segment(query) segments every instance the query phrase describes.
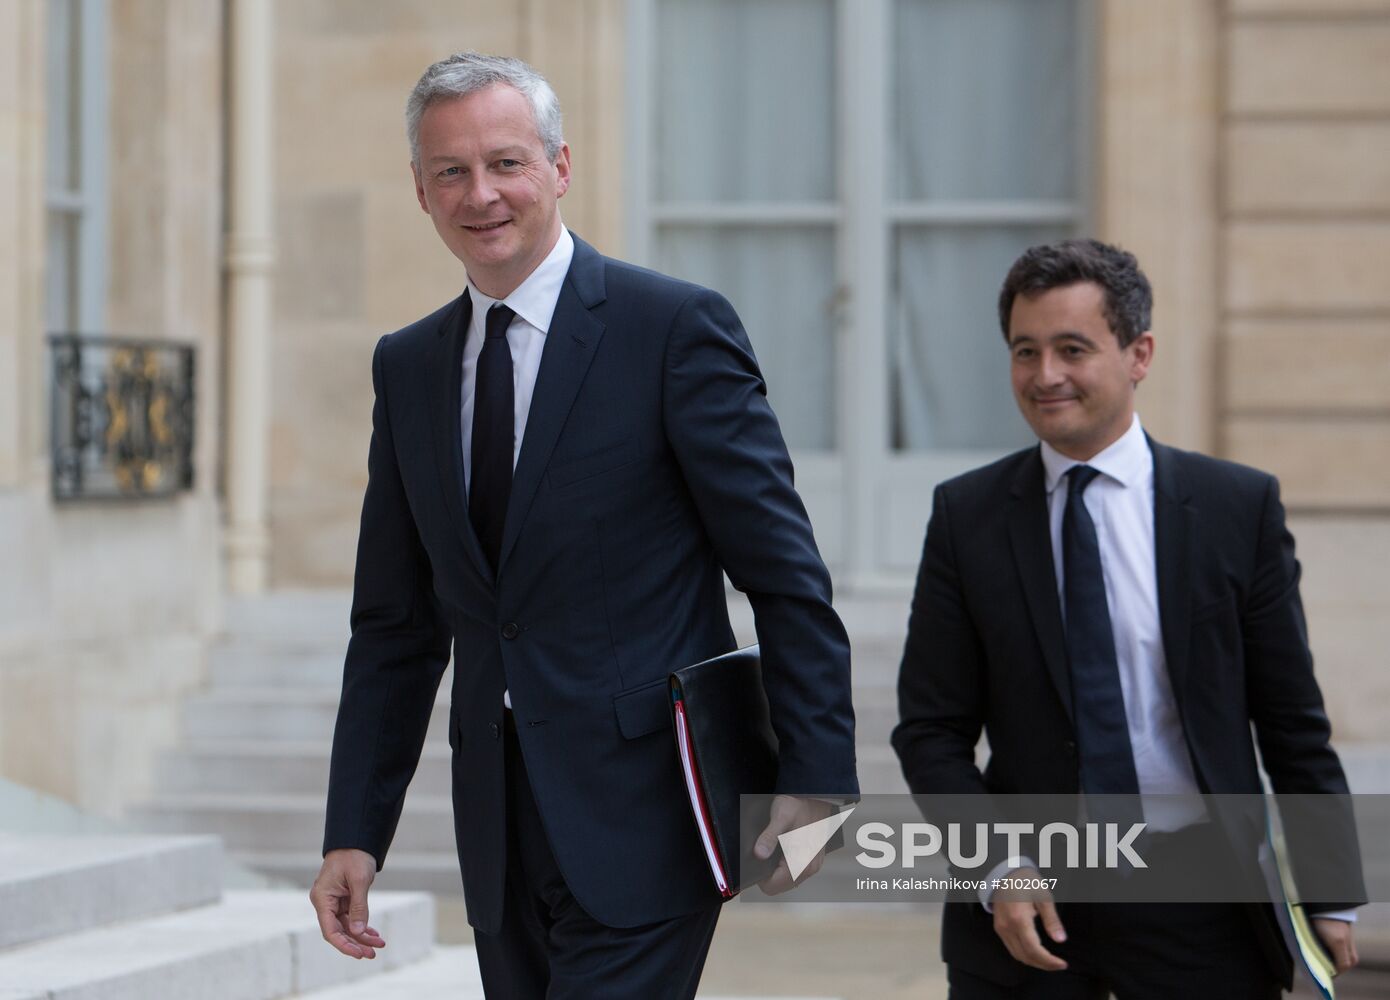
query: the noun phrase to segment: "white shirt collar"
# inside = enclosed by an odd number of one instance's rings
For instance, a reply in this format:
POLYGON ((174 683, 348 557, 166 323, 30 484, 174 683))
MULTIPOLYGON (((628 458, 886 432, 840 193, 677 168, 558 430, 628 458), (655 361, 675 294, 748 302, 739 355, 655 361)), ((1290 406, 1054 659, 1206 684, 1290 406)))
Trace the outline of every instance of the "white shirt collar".
POLYGON ((1106 476, 1117 481, 1123 486, 1130 486, 1140 482, 1146 467, 1152 469, 1152 457, 1137 412, 1128 430, 1116 441, 1084 463, 1062 454, 1046 442, 1040 442, 1041 455, 1045 471, 1045 489, 1049 495, 1055 490, 1072 467, 1083 464, 1093 467, 1106 476))
POLYGON ((543 261, 504 299, 498 300, 481 293, 469 278, 468 290, 476 315, 484 314, 494 303, 501 301, 515 312, 522 320, 543 333, 547 333, 573 256, 575 242, 564 226, 555 245, 543 261))

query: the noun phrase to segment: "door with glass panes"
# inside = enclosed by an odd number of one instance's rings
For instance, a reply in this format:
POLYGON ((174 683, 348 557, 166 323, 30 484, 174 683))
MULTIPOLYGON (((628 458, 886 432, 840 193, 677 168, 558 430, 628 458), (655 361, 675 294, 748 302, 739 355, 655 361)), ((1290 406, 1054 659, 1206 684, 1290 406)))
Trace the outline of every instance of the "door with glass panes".
POLYGON ((1032 441, 1010 398, 1006 349, 997 324, 996 293, 1009 264, 1026 246, 1084 230, 1088 3, 1083 0, 629 0, 630 256, 655 268, 718 289, 733 301, 750 335, 792 455, 820 546, 841 587, 902 584, 915 570, 935 483, 1032 441))

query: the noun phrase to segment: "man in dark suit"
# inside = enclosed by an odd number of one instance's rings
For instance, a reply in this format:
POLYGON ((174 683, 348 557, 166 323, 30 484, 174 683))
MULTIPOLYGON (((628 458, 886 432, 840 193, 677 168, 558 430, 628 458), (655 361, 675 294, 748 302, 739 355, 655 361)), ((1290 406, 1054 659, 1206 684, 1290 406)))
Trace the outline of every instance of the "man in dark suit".
MULTIPOLYGON (((1032 247, 1014 264, 998 303, 1017 405, 1041 443, 937 487, 898 681, 901 721, 892 739, 913 793, 1175 795, 1260 793, 1261 784, 1251 730, 1275 792, 1347 792, 1312 666, 1298 589, 1299 570, 1274 478, 1255 470, 1164 446, 1145 436, 1135 412, 1135 393, 1153 358, 1150 287, 1132 255, 1092 239, 1032 247), (975 763, 975 746, 984 729, 991 757, 982 775, 975 763)), ((946 904, 942 945, 954 998, 1074 998, 1271 997, 1290 982, 1291 963, 1266 904, 1053 904, 1050 898, 1006 899, 1002 894, 946 904)), ((1213 842, 1211 818, 1198 814, 1146 818, 1153 845, 1213 842)), ((1356 963, 1350 912, 1325 912, 1312 923, 1342 970, 1356 963)), ((1355 851, 1354 840, 1321 848, 1355 851)))
MULTIPOLYGON (((847 641, 748 338, 728 302, 711 291, 601 256, 562 227, 557 202, 570 184, 570 159, 554 94, 536 71, 518 61, 466 53, 430 66, 413 91, 406 112, 417 198, 468 275, 463 296, 379 342, 373 362, 375 408, 344 683, 333 749, 323 867, 312 894, 325 938, 349 956, 370 957, 384 943, 367 922, 367 888, 386 857, 452 643, 454 670, 450 719, 456 835, 468 913, 489 997, 693 997, 720 903, 691 815, 669 722, 668 671, 734 649, 724 590, 725 573, 752 603, 779 752, 778 793, 758 853, 770 856, 778 834, 829 815, 824 799, 857 792, 847 641)), ((784 861, 764 886, 776 892, 791 885, 784 861)))

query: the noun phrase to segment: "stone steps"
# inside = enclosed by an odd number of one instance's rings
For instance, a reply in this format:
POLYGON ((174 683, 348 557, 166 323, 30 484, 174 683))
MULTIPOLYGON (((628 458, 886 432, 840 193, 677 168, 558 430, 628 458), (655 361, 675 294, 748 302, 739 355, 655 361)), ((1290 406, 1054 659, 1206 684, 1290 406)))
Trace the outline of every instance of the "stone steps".
MULTIPOLYGON (((155 783, 165 798, 198 793, 233 794, 305 794, 314 789, 326 790, 329 772, 330 747, 327 742, 283 742, 227 740, 197 742, 176 753, 166 754, 159 760, 155 783)), ((449 754, 447 743, 442 746, 431 743, 426 745, 417 774, 411 786, 411 793, 440 796, 449 794, 449 754)))
MULTIPOLYGON (((143 827, 165 833, 186 833, 192 831, 215 831, 225 842, 229 850, 317 849, 323 839, 326 801, 325 788, 299 794, 224 795, 204 793, 154 798, 131 815, 143 827)), ((392 850, 448 852, 455 846, 450 798, 408 794, 392 850)))
MULTIPOLYGON (((242 795, 320 794, 327 786, 331 748, 329 742, 293 742, 238 740, 197 741, 178 752, 166 754, 159 760, 156 781, 165 806, 172 797, 208 793, 242 795)), ((426 744, 409 791, 412 796, 450 796, 451 760, 446 740, 436 734, 426 744)), ((887 742, 887 732, 877 741, 861 731, 857 750, 862 781, 866 786, 872 781, 875 791, 895 791, 899 765, 887 742)))
POLYGON ((230 636, 262 640, 283 640, 306 641, 329 647, 336 642, 343 649, 350 634, 350 617, 351 595, 348 590, 332 589, 283 589, 257 596, 229 598, 224 605, 225 632, 230 636))
MULTIPOLYGON (((483 998, 475 951, 470 947, 434 948, 435 904, 429 893, 388 891, 383 872, 372 888, 370 920, 388 942, 373 961, 353 961, 325 944, 307 897, 300 891, 221 891, 222 849, 216 838, 64 834, 0 834, 0 1000, 418 1000, 483 998)), ((427 858, 432 869, 448 868, 457 892, 457 876, 451 849, 448 858, 427 858)), ((393 855, 392 869, 406 868, 410 854, 393 855)), ((318 857, 305 855, 305 870, 317 869, 318 857)), ((754 1000, 750 999, 700 994, 706 1000, 754 1000)))
POLYGON ((1390 744, 1337 744, 1334 737, 1334 746, 1339 754, 1352 792, 1359 794, 1390 794, 1390 744))
POLYGON ((323 941, 308 900, 299 892, 228 892, 220 902, 193 910, 76 933, 0 952, 0 981, 12 990, 28 990, 52 1000, 96 1000, 100 998, 199 998, 203 1000, 265 1000, 308 993, 421 959, 432 947, 433 903, 428 894, 373 894, 371 921, 389 943, 376 962, 358 962, 340 955, 323 941))
MULTIPOLYGON (((283 688, 249 687, 217 689, 189 698, 184 709, 184 737, 189 745, 243 741, 275 741, 277 745, 331 743, 339 699, 338 687, 307 686, 283 688)), ((852 693, 856 717, 856 728, 860 744, 886 744, 897 719, 896 693, 892 688, 859 686, 852 693)), ((431 714, 430 733, 443 733, 447 725, 449 691, 442 685, 431 714)))
MULTIPOLYGON (((195 746, 212 742, 247 741, 273 741, 277 743, 331 743, 339 699, 338 687, 304 685, 288 687, 244 687, 213 690, 190 698, 185 704, 183 730, 187 745, 195 746)), ((853 691, 857 730, 860 744, 886 744, 897 719, 896 695, 892 688, 860 686, 853 691)), ((449 710, 448 689, 442 686, 430 719, 430 733, 440 735, 446 731, 449 710)))
POLYGON ((470 947, 438 948, 425 960, 367 981, 343 985, 314 994, 315 1000, 483 1000, 484 996, 475 950, 470 947))
MULTIPOLYGON (((457 854, 452 847, 445 851, 419 851, 397 850, 393 846, 384 869, 377 873, 373 887, 394 891, 417 891, 456 896, 463 891, 457 854)), ((316 849, 294 851, 260 850, 229 851, 229 857, 234 861, 283 882, 308 888, 317 874, 322 858, 316 849)))
MULTIPOLYGON (((230 602, 227 638, 212 651, 212 687, 187 705, 184 748, 161 759, 156 798, 135 813, 142 823, 165 832, 213 832, 225 837, 231 857, 304 885, 317 868, 332 729, 335 721, 348 628, 349 595, 344 592, 279 594, 230 602)), ((888 741, 897 717, 895 682, 907 617, 908 595, 844 598, 837 604, 853 642, 858 754, 861 789, 866 793, 905 793, 905 781, 888 741)), ((450 760, 445 733, 449 679, 446 675, 432 716, 431 727, 382 883, 395 887, 456 893, 459 887, 449 810, 450 760)), ((1361 791, 1390 788, 1390 752, 1374 747, 1364 754, 1345 752, 1354 787, 1361 791)), ((753 617, 740 595, 731 596, 731 618, 740 642, 754 641, 753 617)))
POLYGON ((50 834, 10 834, 0 837, 0 999, 53 1000, 267 1000, 310 994, 425 959, 434 945, 434 899, 426 893, 373 892, 371 919, 389 943, 375 962, 357 962, 342 956, 323 941, 309 900, 300 891, 222 891, 222 847, 215 838, 50 834))
MULTIPOLYGON (((344 592, 290 592, 228 603, 226 637, 210 651, 210 689, 186 702, 183 721, 183 746, 159 759, 155 797, 130 814, 142 827, 167 833, 208 832, 224 837, 230 857, 271 875, 306 885, 317 869, 332 733, 336 718, 351 596, 344 592)), ((449 680, 446 674, 431 718, 430 731, 381 885, 455 893, 460 891, 450 809, 450 757, 444 732, 447 725, 449 680)), ((843 610, 855 640, 855 698, 862 788, 868 793, 905 790, 898 765, 886 743, 897 716, 894 685, 901 640, 897 620, 906 610, 876 599, 849 601, 843 610)), ((738 595, 732 595, 731 616, 742 641, 754 641, 752 614, 738 595)))
POLYGON ((885 743, 868 746, 861 744, 856 750, 858 775, 862 794, 907 793, 907 788, 898 759, 891 747, 885 743))
POLYGON ((328 641, 318 643, 290 640, 263 640, 235 639, 217 644, 209 650, 209 670, 211 688, 218 691, 263 687, 290 688, 306 687, 336 691, 341 683, 344 657, 347 642, 346 637, 330 645, 328 641))
MULTIPOLYGON (((246 740, 331 742, 338 707, 339 693, 337 686, 330 688, 313 687, 217 689, 192 697, 184 704, 183 735, 189 744, 215 740, 246 740)), ((429 730, 442 738, 447 729, 448 693, 446 688, 434 704, 429 730)))
POLYGON ((184 837, 55 835, 42 837, 0 834, 0 950, 98 927, 215 903, 221 893, 223 856, 221 844, 213 836, 184 837))
MULTIPOLYGON (((330 645, 316 645, 294 640, 253 640, 239 638, 218 644, 209 651, 210 685, 216 691, 233 691, 246 688, 273 688, 284 691, 303 688, 339 691, 347 639, 336 640, 330 645)), ((897 640, 887 645, 856 640, 852 656, 852 669, 856 689, 879 688, 890 690, 895 686, 902 645, 897 640)), ((440 690, 447 692, 449 685, 447 673, 440 690)))
MULTIPOLYGON (((231 740, 272 739, 281 742, 331 742, 340 694, 341 664, 337 662, 332 676, 319 683, 250 683, 247 676, 235 685, 213 685, 212 689, 187 700, 184 711, 184 737, 190 744, 231 740)), ((885 743, 897 719, 896 689, 892 686, 856 684, 853 695, 858 733, 876 742, 885 743)), ((430 723, 432 732, 448 724, 449 689, 447 676, 440 686, 430 723)), ((254 658, 254 650, 244 649, 241 655, 254 658)))
MULTIPOLYGON (((350 633, 349 618, 351 595, 346 591, 316 590, 308 591, 278 591, 259 597, 228 600, 225 618, 225 641, 210 653, 218 687, 227 682, 237 683, 243 648, 254 647, 258 659, 270 651, 278 665, 288 668, 284 675, 270 672, 271 683, 278 684, 298 670, 328 674, 335 688, 340 679, 342 659, 350 633)), ((837 596, 835 606, 852 640, 855 685, 893 685, 901 657, 911 595, 903 590, 889 593, 837 596)), ((752 612, 743 594, 728 594, 731 624, 741 645, 757 641, 752 612)))
MULTIPOLYGON (((291 642, 343 650, 350 634, 351 593, 347 590, 321 589, 303 590, 283 589, 258 596, 230 598, 225 605, 225 634, 260 642, 291 642)), ((911 595, 905 589, 875 593, 838 594, 834 604, 856 646, 861 639, 898 643, 894 656, 901 655, 901 640, 908 618, 911 595)), ((745 597, 735 591, 728 594, 730 621, 740 641, 754 642, 753 615, 745 597)))

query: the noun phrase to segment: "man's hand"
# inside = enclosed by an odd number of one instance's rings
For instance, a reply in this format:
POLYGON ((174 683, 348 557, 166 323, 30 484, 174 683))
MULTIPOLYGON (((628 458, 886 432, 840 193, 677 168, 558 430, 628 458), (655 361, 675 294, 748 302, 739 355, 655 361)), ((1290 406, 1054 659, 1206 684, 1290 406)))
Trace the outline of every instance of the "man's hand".
MULTIPOLYGON (((829 817, 836 811, 834 806, 826 801, 787 795, 775 795, 771 803, 769 823, 759 836, 754 846, 754 856, 763 860, 770 858, 777 849, 779 835, 829 817)), ((801 874, 799 879, 793 880, 785 857, 779 858, 775 871, 757 884, 767 895, 775 895, 786 891, 816 874, 822 866, 825 852, 823 848, 801 874)))
POLYGON ((377 931, 368 925, 367 893, 376 873, 376 862, 370 853, 353 849, 332 850, 325 856, 320 872, 309 894, 317 915, 323 938, 340 952, 351 957, 371 959, 375 958, 375 949, 384 947, 385 943, 377 931))
POLYGON ((1333 959, 1337 974, 1344 973, 1358 964, 1359 958, 1354 940, 1354 925, 1349 921, 1330 918, 1322 918, 1314 916, 1311 923, 1317 935, 1333 959))
MULTIPOLYGON (((1000 889, 990 899, 995 930, 1013 958, 1027 965, 1046 971, 1062 971, 1068 963, 1043 947, 1036 925, 1040 918, 1044 930, 1052 941, 1062 944, 1066 939, 1066 934, 1050 892, 1045 889, 1000 889)), ((1030 868, 1021 868, 1009 873, 1011 878, 1040 878, 1040 872, 1030 868)))

